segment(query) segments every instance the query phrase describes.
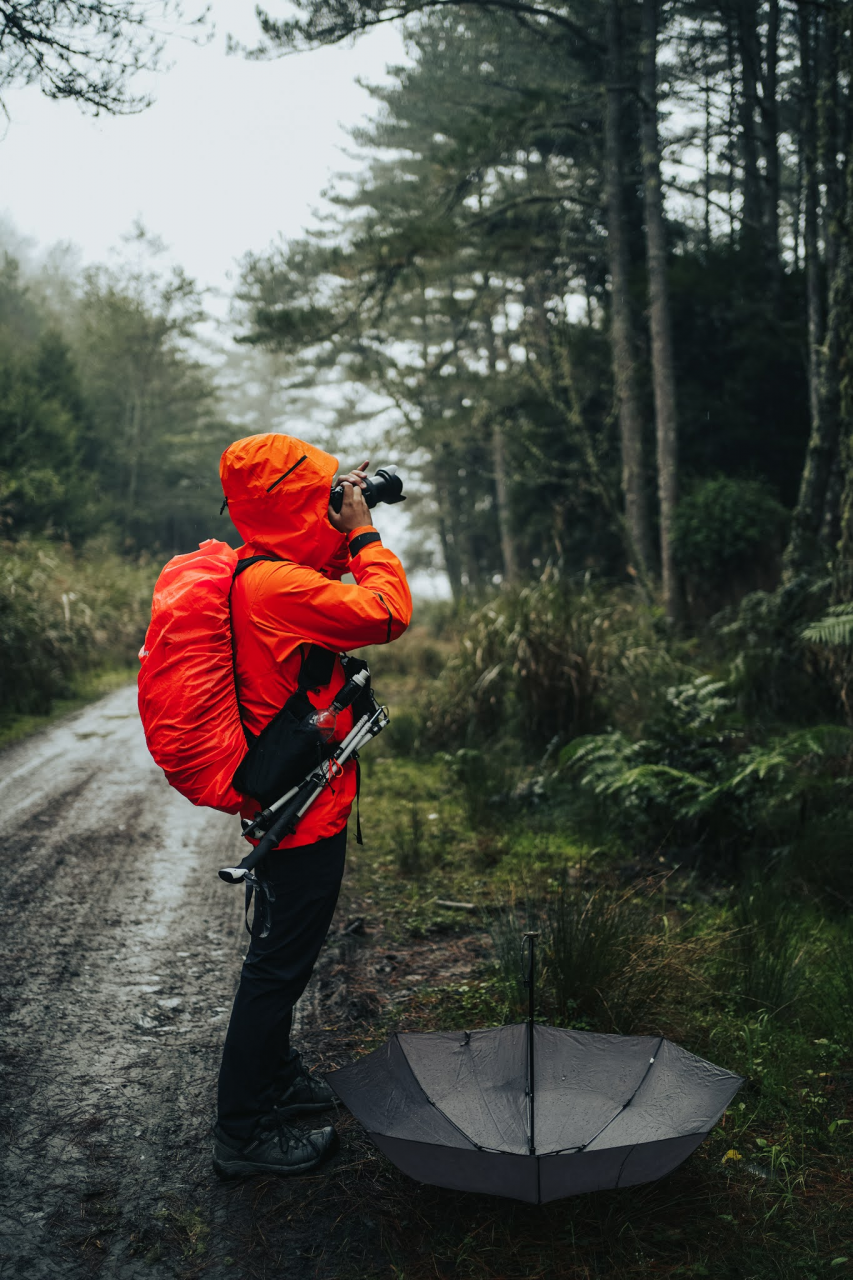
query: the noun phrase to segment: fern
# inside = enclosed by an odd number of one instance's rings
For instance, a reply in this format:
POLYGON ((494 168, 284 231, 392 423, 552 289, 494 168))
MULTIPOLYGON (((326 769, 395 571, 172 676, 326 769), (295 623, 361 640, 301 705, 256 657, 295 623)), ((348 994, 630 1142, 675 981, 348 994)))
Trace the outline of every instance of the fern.
POLYGON ((721 715, 733 706, 733 699, 729 696, 719 696, 723 690, 727 690, 726 681, 714 681, 709 675, 702 675, 683 685, 666 689, 666 700, 670 711, 685 729, 698 730, 714 723, 721 715))
POLYGON ((853 603, 848 602, 830 607, 824 615, 802 630, 801 635, 808 642, 832 646, 845 646, 853 644, 853 603))
POLYGON ((737 845, 760 829, 767 844, 786 843, 792 826, 800 822, 803 803, 839 802, 853 748, 853 730, 832 723, 789 732, 760 745, 742 746, 739 733, 722 722, 732 703, 724 684, 704 676, 685 685, 669 689, 660 716, 647 726, 645 738, 633 743, 620 731, 579 739, 561 754, 561 762, 577 779, 580 790, 591 797, 604 828, 630 839, 640 834, 659 842, 671 833, 676 843, 704 840, 709 834, 720 843, 737 845))

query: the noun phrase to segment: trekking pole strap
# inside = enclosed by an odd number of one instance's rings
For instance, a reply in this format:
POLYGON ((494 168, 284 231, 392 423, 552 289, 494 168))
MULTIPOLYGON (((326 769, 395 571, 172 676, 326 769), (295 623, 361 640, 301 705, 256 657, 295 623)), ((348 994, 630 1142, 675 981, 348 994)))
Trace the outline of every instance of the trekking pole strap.
POLYGON ((360 719, 340 745, 334 755, 306 777, 297 789, 291 800, 285 805, 276 820, 256 846, 250 851, 236 867, 224 867, 218 873, 220 878, 227 883, 240 884, 245 877, 300 819, 326 786, 330 784, 332 773, 336 766, 340 766, 371 738, 380 732, 388 722, 387 712, 384 707, 378 706, 372 715, 365 715, 360 719))

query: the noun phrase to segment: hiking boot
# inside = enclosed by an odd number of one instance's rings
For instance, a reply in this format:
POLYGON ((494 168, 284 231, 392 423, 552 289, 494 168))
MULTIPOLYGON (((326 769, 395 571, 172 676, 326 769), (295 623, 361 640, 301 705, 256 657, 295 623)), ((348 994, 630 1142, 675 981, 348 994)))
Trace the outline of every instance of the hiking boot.
POLYGON ((335 1129, 330 1126, 304 1133, 282 1122, 278 1115, 262 1120, 254 1138, 244 1145, 224 1134, 217 1124, 214 1130, 213 1165, 220 1178, 231 1179, 266 1173, 285 1175, 297 1175, 311 1171, 338 1149, 339 1142, 335 1129))
POLYGON ((320 1077, 309 1073, 304 1067, 298 1054, 293 1054, 297 1061, 296 1074, 289 1084, 276 1093, 274 1109, 281 1118, 290 1118, 300 1114, 314 1113, 326 1110, 336 1105, 336 1096, 328 1084, 320 1077))

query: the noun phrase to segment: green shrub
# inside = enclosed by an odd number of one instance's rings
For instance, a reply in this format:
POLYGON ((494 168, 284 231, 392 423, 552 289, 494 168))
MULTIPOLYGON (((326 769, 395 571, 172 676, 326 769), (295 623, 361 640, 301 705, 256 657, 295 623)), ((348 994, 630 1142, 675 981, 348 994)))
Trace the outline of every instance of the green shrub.
POLYGON ((152 566, 131 564, 95 543, 79 554, 50 541, 25 540, 0 546, 0 707, 3 713, 46 713, 53 699, 70 694, 76 676, 103 664, 132 664, 141 644, 150 614, 151 593, 156 572, 152 566))
POLYGON ((514 779, 513 762, 508 751, 487 752, 477 748, 461 748, 453 753, 442 753, 440 757, 448 774, 451 789, 461 798, 467 820, 474 829, 487 829, 505 824, 514 779))
POLYGON ((531 929, 539 933, 537 952, 537 1014, 561 1024, 625 1033, 647 1025, 672 997, 676 978, 673 956, 662 922, 648 901, 631 893, 617 894, 605 889, 586 890, 562 875, 544 901, 521 910, 506 908, 489 924, 502 984, 516 1015, 527 1011, 523 984, 521 944, 524 933, 531 929))
POLYGON ((749 851, 777 852, 790 847, 808 822, 844 809, 852 786, 853 731, 839 725, 825 725, 778 734, 761 743, 750 743, 732 708, 725 683, 701 676, 685 685, 668 688, 660 711, 650 719, 639 742, 620 732, 588 736, 569 745, 560 756, 570 780, 591 803, 576 810, 576 820, 589 821, 598 839, 606 835, 655 847, 667 843, 680 847, 704 844, 715 854, 744 854, 749 851))
MULTIPOLYGON (((522 950, 522 940, 525 933, 529 931, 541 933, 542 924, 539 910, 533 905, 528 903, 522 905, 516 904, 504 906, 487 920, 487 925, 494 949, 498 972, 498 986, 506 998, 509 1016, 516 1018, 527 1015, 527 994, 525 990, 522 950)), ((537 969, 535 980, 541 1001, 543 984, 541 978, 541 958, 537 956, 537 969)))
POLYGON ((812 643, 829 646, 839 646, 848 647, 853 645, 853 602, 830 606, 825 615, 812 623, 803 630, 803 638, 812 643))
POLYGON ((605 1030, 625 1033, 642 1024, 660 1000, 667 985, 663 941, 659 929, 652 930, 649 908, 631 895, 616 896, 602 889, 588 894, 566 884, 546 903, 545 914, 547 960, 555 1002, 560 1017, 578 1019, 605 1030))
POLYGON ((435 747, 478 746, 505 734, 540 750, 555 737, 561 740, 601 727, 611 719, 622 727, 640 722, 663 672, 671 679, 680 667, 667 651, 659 616, 639 602, 635 592, 628 589, 604 589, 588 580, 569 582, 550 571, 538 582, 517 591, 507 591, 472 613, 460 633, 457 649, 423 703, 425 740, 435 747))
POLYGON ((361 654, 368 663, 376 681, 381 682, 384 677, 404 676, 430 680, 438 676, 443 669, 448 656, 447 642, 437 639, 426 626, 415 624, 391 645, 379 645, 366 647, 361 654))
POLYGON ((750 719, 763 722, 807 723, 839 717, 838 695, 819 653, 803 632, 824 615, 831 585, 829 579, 813 579, 802 575, 773 592, 757 591, 745 596, 737 607, 724 609, 712 619, 710 635, 720 657, 730 663, 729 686, 740 711, 750 719))
POLYGON ((420 719, 411 712, 395 710, 384 733, 383 744, 392 754, 403 757, 410 757, 417 752, 420 730, 420 719))
POLYGON ((677 566, 682 573, 706 590, 720 587, 733 575, 751 567, 756 557, 763 552, 779 552, 783 545, 790 515, 765 481, 720 475, 698 481, 677 504, 673 524, 673 550, 677 566))
POLYGON ((831 935, 824 956, 825 987, 828 999, 828 1009, 833 1030, 842 1043, 850 1044, 853 1039, 853 926, 849 919, 831 935))
POLYGON ((793 881, 807 893, 822 900, 824 910, 830 915, 847 914, 853 904, 853 869, 851 820, 849 808, 841 787, 838 796, 839 803, 823 814, 819 814, 805 824, 795 838, 787 864, 793 881))
POLYGON ((428 869, 429 861, 426 848, 424 827, 421 812, 417 804, 413 802, 397 815, 392 831, 392 848, 398 871, 401 875, 417 877, 423 875, 428 869))
POLYGON ((817 655, 821 671, 829 677, 844 709, 848 723, 853 724, 853 603, 848 601, 830 606, 825 614, 803 629, 802 638, 817 655))

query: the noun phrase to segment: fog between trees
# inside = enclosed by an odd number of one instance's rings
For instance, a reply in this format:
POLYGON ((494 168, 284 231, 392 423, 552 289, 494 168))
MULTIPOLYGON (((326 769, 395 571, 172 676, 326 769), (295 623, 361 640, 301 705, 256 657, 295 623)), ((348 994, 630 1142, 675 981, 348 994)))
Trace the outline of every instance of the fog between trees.
MULTIPOLYGON (((678 620, 684 576, 694 598, 734 572, 769 583, 781 526, 775 498, 794 513, 786 557, 787 573, 828 563, 841 533, 849 431, 842 362, 849 308, 849 13, 845 7, 611 3, 562 6, 454 6, 410 20, 411 67, 401 69, 391 90, 376 90, 377 120, 356 135, 365 163, 332 197, 332 218, 287 251, 250 258, 244 278, 253 341, 312 360, 319 375, 359 379, 397 406, 410 447, 424 451, 445 564, 457 598, 495 579, 518 582, 548 558, 652 583, 661 572, 667 613, 678 620), (706 539, 688 536, 709 483, 718 487, 706 539), (718 546, 722 561, 708 565, 707 541, 718 546)), ((267 52, 329 42, 376 21, 372 7, 352 5, 343 17, 321 3, 304 3, 298 24, 266 23, 267 52)))
MULTIPOLYGON (((217 454, 237 430, 299 428, 334 443, 349 426, 379 419, 387 446, 422 482, 409 561, 422 565, 435 541, 456 601, 536 577, 546 563, 637 583, 645 599, 661 597, 670 622, 696 625, 745 591, 805 572, 835 576, 835 600, 846 600, 853 497, 846 360, 850 321, 850 15, 847 6, 670 4, 579 1, 570 5, 453 6, 404 14, 411 58, 375 96, 375 119, 353 133, 358 154, 328 194, 322 217, 299 241, 245 255, 233 310, 234 334, 213 358, 203 347, 204 297, 182 273, 158 270, 156 246, 141 230, 126 264, 25 274, 7 255, 0 299, 3 441, 0 517, 8 540, 45 533, 79 546, 101 535, 123 556, 183 550, 213 531, 217 454)), ((258 57, 334 41, 377 21, 373 7, 350 6, 344 15, 307 0, 294 24, 264 19, 258 57)))

